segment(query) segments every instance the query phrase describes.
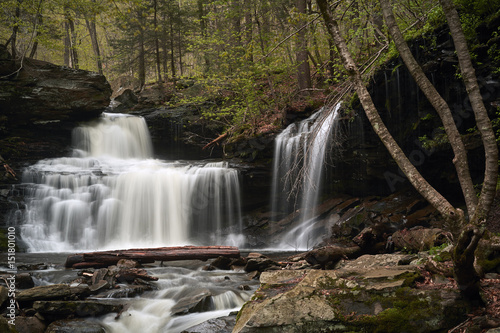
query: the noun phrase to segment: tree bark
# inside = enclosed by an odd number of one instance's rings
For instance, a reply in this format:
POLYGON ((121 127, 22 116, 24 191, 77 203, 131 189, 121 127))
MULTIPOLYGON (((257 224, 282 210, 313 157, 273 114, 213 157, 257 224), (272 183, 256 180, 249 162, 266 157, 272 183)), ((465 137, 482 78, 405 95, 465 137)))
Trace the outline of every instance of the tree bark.
POLYGON ((249 0, 243 0, 244 16, 244 42, 246 46, 246 58, 249 63, 253 62, 253 22, 252 11, 249 0))
POLYGON ((494 199, 496 191, 498 172, 498 149, 494 132, 482 98, 473 66, 465 37, 456 8, 451 0, 440 0, 444 12, 447 20, 454 43, 460 67, 461 72, 471 105, 474 112, 478 130, 480 131, 485 151, 485 171, 482 189, 476 213, 470 220, 474 222, 478 222, 485 221, 494 199))
POLYGON ((452 1, 448 0, 439 0, 445 14, 455 46, 461 72, 475 117, 476 123, 481 135, 485 152, 485 171, 482 188, 475 214, 469 219, 469 223, 464 229, 457 240, 454 251, 454 272, 459 286, 463 294, 470 298, 480 300, 479 276, 474 267, 475 251, 484 232, 486 219, 495 197, 498 173, 498 149, 494 132, 481 95, 463 31, 457 11, 452 1))
POLYGON ((11 44, 11 51, 12 59, 16 60, 17 56, 17 51, 16 47, 17 35, 19 28, 20 14, 20 10, 21 0, 18 0, 17 3, 15 11, 15 20, 14 25, 12 30, 12 34, 9 40, 11 44))
POLYGON ((161 72, 161 63, 160 48, 159 44, 158 27, 158 19, 157 15, 158 9, 158 4, 157 0, 154 0, 154 24, 153 26, 154 30, 155 50, 156 60, 157 76, 158 90, 159 88, 160 97, 163 102, 164 98, 164 94, 163 83, 161 72))
POLYGON ((143 11, 139 9, 137 13, 139 25, 138 30, 139 28, 138 50, 139 54, 138 55, 138 76, 140 84, 140 89, 142 90, 144 88, 146 79, 145 55, 145 47, 144 43, 145 43, 144 29, 143 25, 144 21, 143 16, 143 11))
POLYGON ((70 54, 71 52, 70 47, 71 49, 70 38, 69 25, 67 21, 65 21, 64 24, 65 33, 64 40, 64 65, 67 67, 71 67, 71 58, 70 54))
MULTIPOLYGON (((207 27, 207 21, 205 15, 204 4, 205 6, 205 0, 197 0, 198 12, 198 16, 200 23, 200 32, 202 37, 204 38, 208 36, 207 27)), ((204 72, 207 74, 211 67, 211 65, 210 59, 207 53, 205 51, 204 55, 205 65, 204 72)))
POLYGON ((79 69, 79 65, 78 52, 76 48, 76 33, 73 19, 70 14, 69 9, 66 5, 64 9, 66 21, 66 34, 67 42, 64 43, 68 47, 69 57, 69 67, 79 69))
POLYGON ((79 69, 79 63, 78 52, 76 48, 76 34, 74 24, 74 22, 72 18, 68 17, 68 24, 70 32, 70 54, 72 62, 72 68, 79 69))
POLYGON ((473 184, 469 169, 466 149, 457 128, 450 109, 448 105, 427 77, 413 56, 397 24, 392 11, 390 0, 380 0, 381 8, 391 36, 394 40, 397 49, 406 66, 420 88, 440 117, 443 124, 451 146, 455 155, 453 159, 469 215, 473 215, 478 201, 475 193, 473 184))
MULTIPOLYGON (((102 75, 103 73, 103 69, 102 62, 99 45, 97 35, 96 22, 95 18, 97 17, 94 13, 89 21, 87 18, 85 19, 87 28, 88 29, 94 54, 96 58, 96 63, 98 71, 98 73, 102 75)), ((92 0, 93 3, 95 3, 95 0, 92 0)))
POLYGON ((156 261, 196 260, 206 260, 223 256, 233 258, 240 258, 240 252, 237 247, 227 246, 186 246, 182 247, 167 247, 157 248, 135 249, 94 252, 76 254, 68 256, 64 267, 71 268, 100 267, 105 267, 116 264, 121 259, 125 259, 134 260, 140 263, 150 263, 156 261))
POLYGON ((33 45, 30 52, 29 58, 34 58, 36 55, 37 50, 38 46, 38 38, 39 38, 41 34, 38 30, 38 26, 42 24, 43 22, 43 17, 41 13, 37 13, 35 20, 36 21, 34 29, 35 36, 33 45))
MULTIPOLYGON (((311 79, 310 70, 308 59, 307 46, 306 33, 306 29, 301 29, 297 35, 297 43, 296 58, 298 69, 297 77, 298 79, 298 84, 300 91, 305 90, 312 87, 311 79)), ((305 15, 306 11, 306 0, 297 0, 296 3, 299 15, 305 15)), ((298 30, 304 24, 304 20, 299 20, 298 30)))
POLYGON ((348 74, 352 80, 356 91, 367 116, 374 130, 388 150, 391 155, 401 169, 405 174, 410 182, 420 194, 440 212, 442 216, 447 219, 455 221, 464 219, 463 211, 456 209, 438 192, 426 181, 406 156, 392 136, 383 122, 361 77, 359 70, 354 61, 341 34, 337 23, 330 9, 326 0, 316 0, 319 7, 327 28, 328 33, 331 35, 339 53, 345 68, 348 74))
POLYGON ((174 36, 174 32, 173 21, 171 18, 170 25, 170 62, 172 77, 174 81, 174 87, 175 85, 176 74, 175 61, 175 51, 174 36))

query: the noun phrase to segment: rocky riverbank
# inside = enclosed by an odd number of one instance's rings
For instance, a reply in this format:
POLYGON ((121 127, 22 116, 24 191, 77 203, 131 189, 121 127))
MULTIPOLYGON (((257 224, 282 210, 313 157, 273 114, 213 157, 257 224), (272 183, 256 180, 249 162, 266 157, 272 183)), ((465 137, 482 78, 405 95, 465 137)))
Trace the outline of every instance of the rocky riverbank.
MULTIPOLYGON (((496 332, 493 328, 500 327, 500 268, 498 264, 483 271, 482 285, 484 305, 472 304, 463 299, 454 281, 450 259, 452 247, 439 239, 440 231, 425 228, 426 232, 406 232, 400 236, 395 236, 394 253, 391 247, 378 254, 364 255, 360 253, 348 255, 345 246, 328 246, 308 252, 292 254, 266 253, 252 253, 239 258, 220 257, 205 263, 203 270, 228 276, 221 280, 231 279, 231 271, 246 275, 247 282, 238 286, 242 290, 248 290, 259 280, 260 286, 238 313, 227 313, 227 317, 213 319, 182 331, 191 333, 232 332, 412 332, 496 332), (330 253, 342 253, 334 257, 330 253)), ((71 269, 67 273, 78 276, 61 283, 41 285, 37 278, 39 272, 54 268, 47 263, 19 265, 16 277, 16 301, 14 310, 9 309, 8 285, 0 287, 0 300, 4 315, 0 317, 2 332, 39 333, 70 332, 77 333, 105 332, 100 320, 105 314, 114 313, 116 321, 128 307, 132 297, 158 289, 157 278, 149 272, 165 263, 158 262, 142 267, 132 260, 121 260, 115 265, 103 268, 71 269), (8 326, 10 312, 16 316, 16 326, 8 326)), ((205 292, 180 299, 169 314, 176 317, 210 310, 212 293, 205 292)), ((10 275, 2 275, 2 281, 8 282, 10 275)))

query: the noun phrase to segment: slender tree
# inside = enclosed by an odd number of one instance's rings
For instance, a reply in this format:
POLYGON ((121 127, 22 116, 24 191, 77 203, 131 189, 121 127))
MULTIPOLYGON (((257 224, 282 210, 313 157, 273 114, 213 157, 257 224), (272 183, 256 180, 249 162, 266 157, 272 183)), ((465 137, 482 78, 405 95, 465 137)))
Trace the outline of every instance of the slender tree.
POLYGON ((157 81, 162 101, 164 98, 164 94, 162 78, 161 71, 161 64, 160 43, 158 33, 159 28, 158 25, 158 0, 153 0, 153 28, 154 34, 155 52, 157 75, 157 81))
POLYGON ((473 214, 478 201, 474 189, 472 179, 470 175, 466 150, 460 134, 457 128, 451 111, 448 105, 427 77, 413 55, 396 23, 389 0, 380 0, 383 15, 400 56, 403 60, 410 73, 420 88, 440 117, 456 158, 453 159, 455 166, 465 200, 467 208, 469 214, 473 214))
MULTIPOLYGON (((436 208, 444 218, 463 230, 455 243, 454 258, 454 269, 458 284, 462 293, 471 299, 480 299, 477 273, 473 270, 474 252, 481 237, 481 228, 478 224, 484 224, 484 220, 467 222, 464 212, 460 209, 454 207, 437 191, 427 182, 412 164, 391 135, 382 120, 361 77, 359 70, 353 59, 345 41, 341 33, 336 19, 329 7, 326 0, 316 0, 319 7, 329 34, 332 36, 345 68, 354 85, 356 91, 367 116, 374 130, 388 150, 393 158, 412 184, 426 200, 436 208)), ((488 200, 496 192, 490 189, 493 193, 486 194, 488 200)))
POLYGON ((454 251, 454 269, 459 285, 465 293, 477 298, 479 293, 479 277, 474 267, 474 253, 485 230, 485 223, 496 193, 498 174, 498 148, 492 126, 482 99, 475 72, 457 11, 452 1, 448 0, 440 0, 448 23, 458 57, 461 72, 475 117, 476 123, 482 138, 485 154, 485 171, 482 188, 477 206, 468 223, 461 233, 454 251))
MULTIPOLYGON (((103 74, 103 68, 101 54, 98 39, 96 24, 96 16, 95 12, 91 12, 91 14, 84 13, 85 17, 86 26, 90 36, 92 48, 96 59, 96 63, 99 74, 103 74), (87 17, 90 16, 90 18, 87 17)), ((95 6, 96 4, 96 0, 91 0, 92 5, 95 6)))
POLYGON ((10 42, 11 46, 11 54, 13 59, 17 59, 17 50, 16 45, 19 28, 20 21, 21 7, 22 0, 17 0, 16 4, 14 20, 14 24, 13 24, 11 37, 9 39, 6 44, 6 47, 10 42))
MULTIPOLYGON (((296 59, 298 66, 298 86, 300 90, 304 90, 312 87, 311 79, 310 68, 308 60, 308 56, 306 34, 307 30, 302 28, 306 21, 300 18, 298 26, 297 43, 296 59)), ((297 10, 300 17, 305 16, 306 12, 306 0, 297 0, 297 10)))

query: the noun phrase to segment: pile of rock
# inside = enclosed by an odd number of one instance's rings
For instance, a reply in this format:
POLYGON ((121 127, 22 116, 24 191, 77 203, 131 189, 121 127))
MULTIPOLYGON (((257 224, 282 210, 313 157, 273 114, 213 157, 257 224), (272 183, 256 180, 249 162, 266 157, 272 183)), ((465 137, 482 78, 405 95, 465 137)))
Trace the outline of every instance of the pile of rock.
MULTIPOLYGON (((15 326, 16 331, 20 333, 65 332, 80 332, 83 327, 86 333, 105 332, 102 326, 95 322, 83 318, 93 318, 109 313, 117 313, 118 317, 124 309, 124 305, 108 300, 112 298, 132 297, 141 293, 156 288, 150 281, 157 281, 156 277, 149 275, 145 269, 140 268, 137 262, 130 260, 120 260, 118 264, 104 268, 79 270, 78 278, 67 283, 35 286, 30 273, 16 273, 16 288, 20 290, 15 297, 18 308, 16 309, 15 326)), ((0 306, 9 300, 6 287, 0 286, 0 306)), ((6 328, 1 332, 13 332, 4 317, 0 315, 0 328, 6 328)), ((40 269, 47 265, 38 265, 40 269)))

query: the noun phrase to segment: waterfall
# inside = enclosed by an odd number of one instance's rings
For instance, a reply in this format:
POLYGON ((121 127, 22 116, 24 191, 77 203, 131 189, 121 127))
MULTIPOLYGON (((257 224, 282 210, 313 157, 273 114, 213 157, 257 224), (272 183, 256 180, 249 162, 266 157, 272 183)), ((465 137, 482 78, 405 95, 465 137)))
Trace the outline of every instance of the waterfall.
POLYGON ((276 221, 297 210, 299 217, 299 224, 289 231, 282 240, 280 247, 284 248, 303 249, 309 248, 316 243, 316 238, 322 235, 316 235, 314 231, 314 220, 317 215, 315 209, 318 204, 325 161, 325 155, 339 113, 340 103, 332 108, 322 108, 307 119, 290 125, 281 133, 277 137, 275 141, 272 194, 272 205, 273 219, 276 221))
POLYGON ((97 123, 76 128, 73 132, 74 155, 70 157, 43 160, 27 168, 23 174, 23 184, 27 188, 26 205, 21 227, 21 237, 31 251, 36 252, 111 249, 118 248, 166 246, 193 244, 220 244, 225 242, 225 237, 239 239, 233 235, 241 233, 239 173, 225 162, 211 163, 188 163, 179 161, 171 162, 154 159, 148 130, 144 118, 118 114, 103 114, 97 123))

